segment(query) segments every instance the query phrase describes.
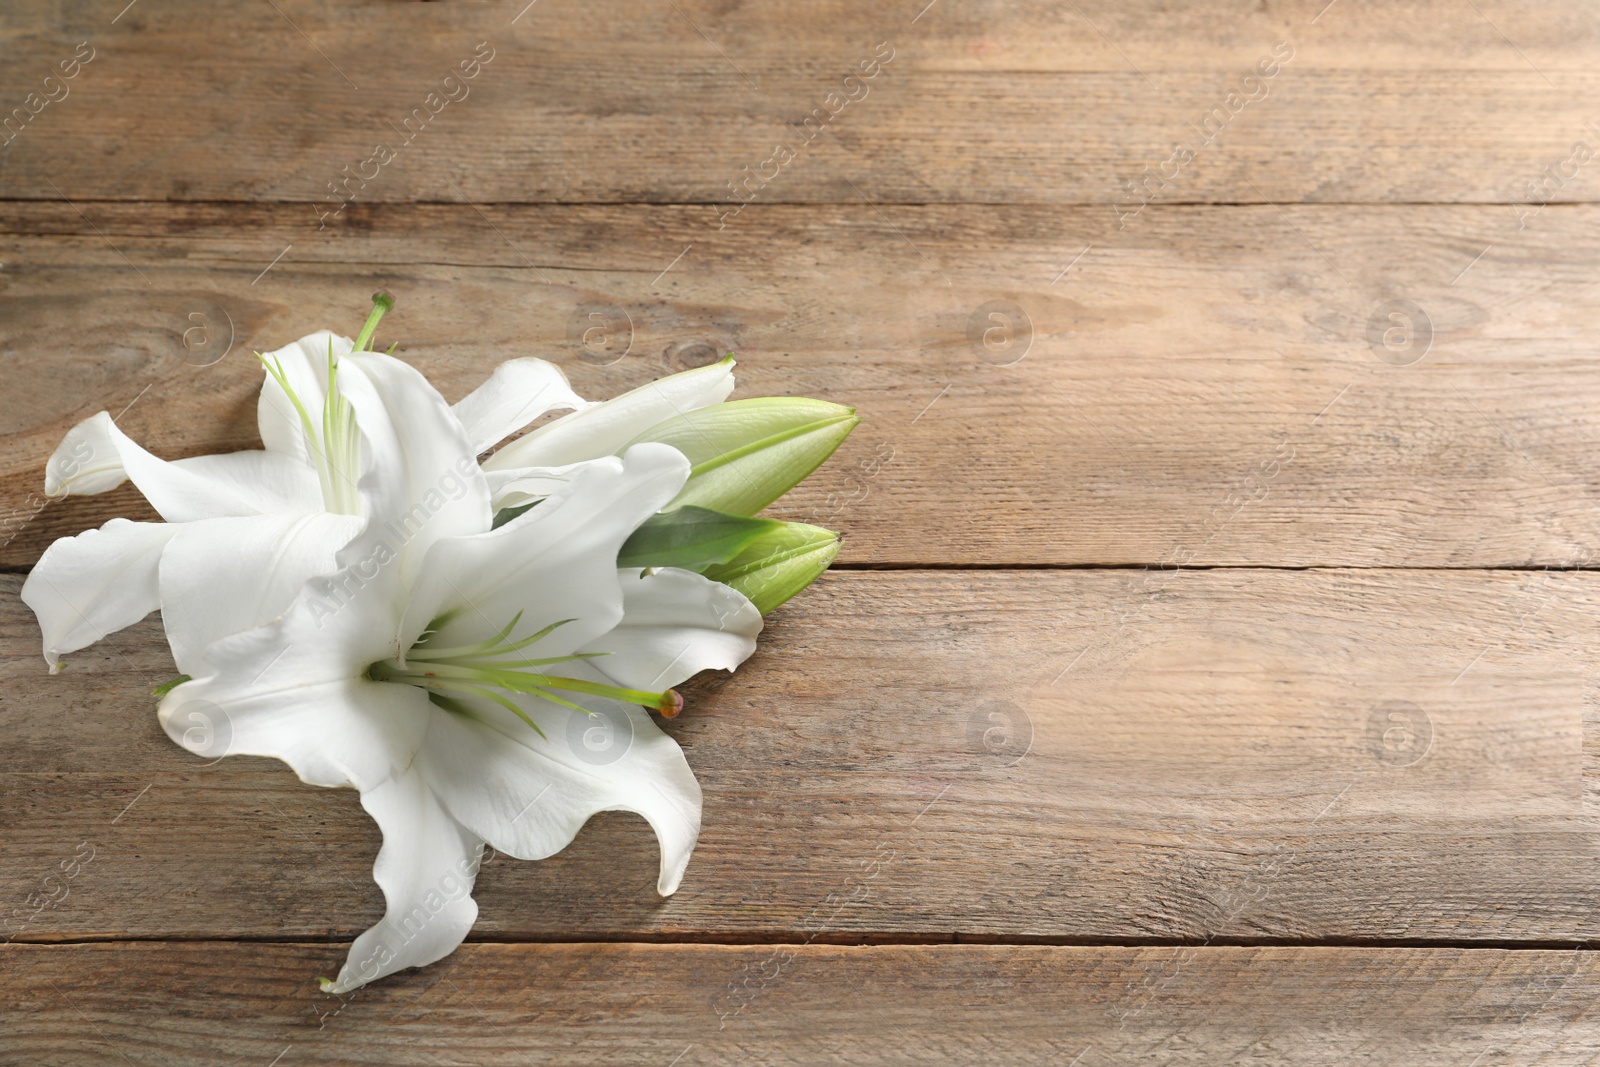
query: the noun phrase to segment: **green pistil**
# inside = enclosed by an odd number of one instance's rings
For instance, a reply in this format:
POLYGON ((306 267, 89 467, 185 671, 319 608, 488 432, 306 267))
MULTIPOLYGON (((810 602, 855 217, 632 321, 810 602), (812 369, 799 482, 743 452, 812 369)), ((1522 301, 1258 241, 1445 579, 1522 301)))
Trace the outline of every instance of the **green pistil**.
POLYGON ((393 297, 385 291, 380 291, 372 296, 374 306, 354 343, 354 351, 371 350, 371 341, 376 328, 383 315, 394 307, 393 297))
POLYGON ((360 436, 353 407, 338 387, 338 366, 332 350, 332 342, 330 337, 328 363, 328 386, 323 411, 323 431, 324 453, 328 460, 328 481, 335 491, 333 499, 339 506, 329 508, 345 514, 359 514, 361 509, 355 479, 359 476, 360 436))
POLYGON ((682 708, 682 700, 674 690, 653 693, 549 673, 543 669, 561 663, 593 658, 604 653, 579 653, 550 657, 520 657, 516 655, 571 620, 560 620, 527 637, 511 641, 512 634, 521 617, 520 611, 505 628, 488 640, 461 646, 434 648, 429 645, 446 619, 435 620, 403 658, 375 662, 365 673, 371 680, 413 685, 428 691, 431 702, 445 709, 471 717, 475 714, 462 698, 476 697, 492 701, 512 713, 542 737, 547 737, 535 721, 506 694, 533 695, 591 716, 595 714, 556 692, 590 695, 642 705, 673 718, 682 708))

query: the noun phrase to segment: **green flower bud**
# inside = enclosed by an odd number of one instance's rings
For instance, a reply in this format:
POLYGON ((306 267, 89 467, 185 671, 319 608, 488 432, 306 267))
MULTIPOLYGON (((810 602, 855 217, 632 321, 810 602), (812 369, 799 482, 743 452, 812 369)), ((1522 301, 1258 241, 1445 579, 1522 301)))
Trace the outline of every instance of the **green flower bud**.
POLYGON ((786 522, 778 529, 762 535, 727 563, 709 567, 702 572, 707 577, 724 583, 747 596, 765 616, 805 588, 824 572, 840 551, 840 542, 838 533, 819 527, 800 523, 786 522))
POLYGON ((763 535, 777 531, 782 525, 778 521, 731 515, 695 506, 686 506, 654 515, 634 531, 621 548, 618 558, 618 567, 677 567, 699 571, 708 566, 727 563, 763 535))
POLYGON ((698 409, 658 423, 629 444, 651 441, 669 444, 687 456, 693 468, 687 484, 668 509, 694 505, 734 515, 754 515, 799 483, 831 455, 860 421, 852 409, 815 399, 778 397, 741 400, 698 409))

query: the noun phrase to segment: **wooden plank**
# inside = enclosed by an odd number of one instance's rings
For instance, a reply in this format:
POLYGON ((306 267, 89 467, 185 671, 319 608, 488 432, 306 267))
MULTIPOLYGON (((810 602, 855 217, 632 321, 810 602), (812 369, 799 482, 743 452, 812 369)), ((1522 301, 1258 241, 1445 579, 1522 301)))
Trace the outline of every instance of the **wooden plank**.
POLYGON ((301 207, 264 205, 0 205, 0 501, 6 508, 0 566, 28 566, 50 541, 122 514, 145 514, 134 493, 39 506, 42 464, 73 422, 102 409, 162 456, 256 447, 252 397, 262 375, 249 355, 327 325, 353 332, 372 289, 389 287, 401 301, 383 333, 455 399, 507 357, 534 353, 558 360, 585 395, 606 396, 731 350, 742 357, 740 395, 808 394, 858 406, 867 421, 840 454, 786 503, 784 513, 846 530, 845 561, 870 564, 1018 564, 1564 566, 1587 564, 1597 532, 1587 472, 1600 447, 1599 330, 1589 309, 1600 252, 1600 208, 1555 206, 1525 222, 1508 207, 1153 208, 1123 231, 1100 209, 1001 207, 753 207, 720 234, 710 207, 489 208, 422 206, 368 210, 321 234, 301 207), (609 349, 584 348, 590 312, 617 326, 609 349))
POLYGON ((331 13, 295 0, 222 12, 203 0, 138 5, 115 20, 32 0, 7 11, 8 64, 0 76, 5 112, 26 107, 0 157, 0 194, 22 198, 287 200, 308 203, 338 194, 366 201, 723 202, 749 172, 768 175, 745 188, 765 202, 1008 201, 1110 204, 1188 143, 1194 151, 1160 193, 1166 201, 1522 201, 1549 166, 1563 172, 1542 197, 1592 200, 1594 182, 1564 163, 1589 131, 1600 97, 1593 22, 1569 6, 1475 7, 1434 0, 1400 9, 1310 0, 1243 11, 1231 4, 999 2, 966 12, 954 4, 673 5, 643 9, 623 2, 526 8, 525 3, 372 5, 331 13), (67 82, 44 83, 84 42, 92 61, 67 82), (443 79, 476 54, 492 57, 470 81, 447 85, 443 79), (893 56, 869 82, 844 82, 876 55, 893 56))
MULTIPOLYGON (((493 858, 479 877, 479 937, 624 940, 763 938, 847 942, 915 939, 1593 941, 1600 933, 1592 896, 1597 851, 1591 769, 1600 577, 1590 573, 1207 570, 1171 574, 1089 571, 835 572, 771 619, 762 650, 731 680, 694 685, 686 714, 670 725, 705 787, 704 831, 680 893, 665 902, 654 896, 655 845, 641 819, 619 815, 596 820, 564 854, 539 864, 493 858)), ((368 873, 378 843, 352 792, 309 789, 272 761, 233 758, 208 766, 170 743, 155 722, 149 688, 174 673, 154 619, 73 658, 64 676, 46 676, 14 576, 0 581, 0 824, 8 828, 0 900, 35 909, 13 931, 19 939, 347 937, 378 919, 381 901, 368 873), (42 880, 76 855, 93 853, 66 891, 42 880)))
POLYGON ((961 1062, 1037 1064, 1402 1063, 1416 1065, 1589 1063, 1600 1051, 1599 984, 1592 952, 1330 948, 826 947, 822 946, 470 945, 427 970, 394 977, 343 999, 317 993, 311 977, 337 966, 344 949, 326 944, 127 944, 8 947, 0 951, 0 1027, 7 1064, 87 1064, 339 1063, 348 1064, 767 1064, 961 1062))

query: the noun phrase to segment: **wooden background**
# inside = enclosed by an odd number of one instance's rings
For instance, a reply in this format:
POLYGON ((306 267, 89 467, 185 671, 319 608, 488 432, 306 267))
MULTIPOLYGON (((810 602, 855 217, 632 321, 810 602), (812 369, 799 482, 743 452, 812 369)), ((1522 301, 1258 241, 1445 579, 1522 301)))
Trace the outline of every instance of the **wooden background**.
POLYGON ((60 61, 93 56, 0 150, 0 913, 0 1064, 1050 1063, 1567 1064, 1600 1056, 1596 817, 1600 395, 1600 26, 1594 6, 1464 0, 1156 3, 1071 0, 361 2, 14 0, 0 9, 0 109, 22 108, 60 61), (325 326, 353 334, 376 287, 399 299, 382 331, 453 400, 512 355, 555 359, 585 396, 605 396, 735 350, 742 396, 799 393, 858 406, 865 422, 832 462, 779 510, 845 531, 839 566, 771 619, 761 650, 732 680, 700 679, 673 730, 705 787, 705 830, 679 894, 654 897, 655 844, 641 819, 603 816, 550 862, 490 861, 473 941, 445 961, 338 998, 316 990, 382 906, 369 870, 379 841, 351 792, 312 790, 271 760, 198 761, 164 738, 148 690, 174 671, 154 617, 47 674, 17 587, 51 539, 146 509, 133 492, 44 503, 42 464, 70 425, 99 410, 164 457, 252 447, 259 370, 249 355, 325 326), (346 206, 329 192, 474 52, 493 58, 346 206), (759 170, 781 143, 795 154, 734 216, 728 184, 759 170), (41 905, 44 877, 85 856, 65 898, 41 905), (873 56, 893 55, 868 82, 843 81, 873 56))

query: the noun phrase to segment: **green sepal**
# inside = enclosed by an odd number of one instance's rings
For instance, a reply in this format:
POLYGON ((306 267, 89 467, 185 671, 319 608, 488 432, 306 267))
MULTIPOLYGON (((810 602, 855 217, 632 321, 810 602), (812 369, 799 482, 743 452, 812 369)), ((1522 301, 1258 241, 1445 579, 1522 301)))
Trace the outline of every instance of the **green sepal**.
POLYGON ((839 536, 836 532, 808 524, 785 522, 776 530, 763 535, 725 564, 711 566, 701 573, 706 577, 723 583, 747 596, 764 616, 804 589, 826 570, 841 550, 839 536))
POLYGON ((533 501, 527 504, 499 509, 494 516, 492 521, 491 530, 497 529, 528 511, 541 501, 533 501))
POLYGON ((175 678, 163 683, 152 690, 152 696, 158 697, 162 697, 180 685, 193 679, 188 675, 180 675, 175 678))
POLYGON ((775 521, 728 514, 692 505, 655 515, 638 527, 621 548, 617 562, 619 567, 679 567, 698 571, 708 566, 727 563, 763 535, 779 530, 783 524, 775 521))
POLYGON ((667 509, 693 505, 736 515, 753 515, 793 488, 831 455, 860 421, 852 409, 821 400, 772 396, 712 405, 668 419, 635 438, 627 447, 644 442, 662 442, 679 449, 691 462, 691 478, 667 509))

